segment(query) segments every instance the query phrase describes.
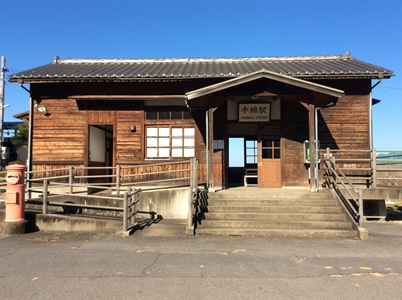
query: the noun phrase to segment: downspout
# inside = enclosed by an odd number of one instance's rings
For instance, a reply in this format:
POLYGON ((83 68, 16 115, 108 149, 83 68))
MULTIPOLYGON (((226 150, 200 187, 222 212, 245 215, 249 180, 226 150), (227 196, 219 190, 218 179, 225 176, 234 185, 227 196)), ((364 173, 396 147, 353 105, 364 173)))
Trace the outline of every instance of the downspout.
MULTIPOLYGON (((28 148, 27 167, 27 179, 31 179, 30 176, 32 169, 32 148, 33 128, 33 111, 34 107, 33 103, 34 99, 33 98, 30 90, 23 86, 23 82, 20 84, 21 88, 22 88, 30 94, 30 99, 29 118, 29 126, 28 131, 29 129, 28 138, 28 148)), ((28 180, 28 188, 30 187, 30 183, 28 180)))
POLYGON ((373 116, 372 109, 373 105, 372 98, 372 91, 375 87, 381 83, 384 76, 383 73, 380 73, 379 76, 379 81, 377 82, 371 87, 369 97, 369 104, 368 102, 369 108, 369 139, 370 159, 370 166, 372 171, 373 171, 375 166, 373 164, 374 159, 373 154, 374 147, 373 136, 373 116))

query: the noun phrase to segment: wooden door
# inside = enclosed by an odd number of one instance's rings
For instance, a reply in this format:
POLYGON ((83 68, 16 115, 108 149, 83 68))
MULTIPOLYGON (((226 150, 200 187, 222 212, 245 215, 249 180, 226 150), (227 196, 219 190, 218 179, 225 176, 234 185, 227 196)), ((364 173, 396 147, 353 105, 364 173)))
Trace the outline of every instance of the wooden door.
POLYGON ((282 187, 281 168, 281 150, 280 127, 279 125, 263 125, 259 127, 258 144, 258 188, 275 188, 282 187))

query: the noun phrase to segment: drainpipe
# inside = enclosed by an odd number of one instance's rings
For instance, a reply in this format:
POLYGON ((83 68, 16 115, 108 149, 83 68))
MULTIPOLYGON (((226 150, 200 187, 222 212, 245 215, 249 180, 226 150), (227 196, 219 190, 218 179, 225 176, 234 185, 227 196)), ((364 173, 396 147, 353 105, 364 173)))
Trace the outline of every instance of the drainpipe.
MULTIPOLYGON (((33 117, 34 119, 33 112, 34 107, 33 103, 34 99, 32 95, 30 90, 23 86, 23 82, 21 82, 19 86, 29 93, 30 97, 29 119, 29 126, 28 131, 29 129, 28 138, 28 147, 27 168, 27 179, 32 179, 30 178, 31 174, 30 171, 32 171, 32 147, 33 127, 33 117)), ((28 181, 28 186, 26 187, 30 188, 30 181, 28 181)))
POLYGON ((372 110, 372 93, 370 92, 369 98, 368 102, 369 101, 368 105, 369 105, 369 127, 369 140, 370 158, 370 163, 371 171, 373 172, 375 166, 373 164, 373 158, 374 160, 373 153, 373 147, 374 149, 373 142, 373 129, 372 110))
POLYGON ((33 127, 33 110, 34 106, 33 103, 33 99, 34 98, 30 97, 30 102, 29 119, 29 123, 28 146, 28 151, 27 166, 28 176, 31 176, 31 173, 28 172, 32 171, 32 147, 33 127))
POLYGON ((314 157, 315 163, 315 191, 318 192, 318 184, 319 186, 318 179, 318 173, 319 158, 318 139, 318 110, 322 109, 320 108, 322 107, 316 107, 314 110, 315 114, 314 115, 315 120, 314 121, 315 133, 314 137, 315 149, 315 153, 314 157))
POLYGON ((372 100, 372 91, 375 87, 381 83, 384 76, 383 73, 380 73, 379 76, 379 81, 377 82, 371 87, 369 97, 369 104, 368 102, 369 108, 369 139, 370 159, 370 166, 372 171, 373 171, 375 167, 373 164, 374 159, 373 154, 374 145, 373 142, 373 118, 372 109, 373 105, 372 100))

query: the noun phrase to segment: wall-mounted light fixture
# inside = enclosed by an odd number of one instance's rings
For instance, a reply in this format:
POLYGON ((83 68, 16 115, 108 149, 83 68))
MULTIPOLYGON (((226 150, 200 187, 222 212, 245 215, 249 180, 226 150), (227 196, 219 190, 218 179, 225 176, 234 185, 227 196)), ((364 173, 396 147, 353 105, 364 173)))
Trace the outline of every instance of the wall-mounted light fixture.
POLYGON ((38 112, 45 115, 47 117, 48 117, 52 114, 50 114, 45 106, 37 104, 34 105, 35 109, 37 109, 38 112))
POLYGON ((134 133, 136 132, 136 126, 135 125, 131 125, 130 130, 133 134, 134 133))
POLYGON ((41 113, 46 113, 47 111, 46 107, 42 105, 36 104, 33 106, 41 113))

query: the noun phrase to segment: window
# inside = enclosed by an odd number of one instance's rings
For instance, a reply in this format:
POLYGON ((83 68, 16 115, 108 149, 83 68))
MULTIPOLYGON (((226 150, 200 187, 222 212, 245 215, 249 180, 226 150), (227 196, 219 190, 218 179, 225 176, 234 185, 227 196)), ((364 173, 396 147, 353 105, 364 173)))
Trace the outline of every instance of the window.
POLYGON ((258 160, 257 154, 258 142, 257 140, 246 140, 246 164, 257 164, 258 160))
POLYGON ((194 135, 195 131, 193 126, 146 126, 146 158, 170 158, 193 157, 195 156, 195 142, 194 135))
POLYGON ((186 120, 191 119, 193 118, 189 110, 176 110, 172 111, 168 110, 164 111, 146 111, 146 119, 149 120, 186 120))

